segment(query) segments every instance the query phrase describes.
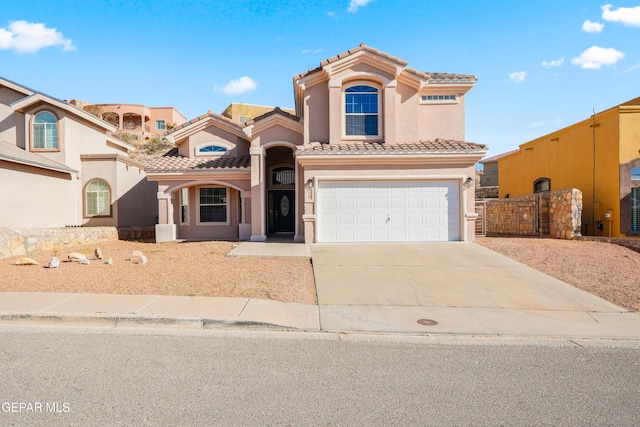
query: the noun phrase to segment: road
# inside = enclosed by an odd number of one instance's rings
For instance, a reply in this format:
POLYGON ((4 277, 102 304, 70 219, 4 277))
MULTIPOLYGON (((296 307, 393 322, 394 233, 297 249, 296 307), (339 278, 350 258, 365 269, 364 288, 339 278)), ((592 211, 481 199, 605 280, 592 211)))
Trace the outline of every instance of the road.
POLYGON ((23 326, 0 324, 0 426, 132 426, 155 425, 179 426, 292 425, 380 426, 403 425, 519 425, 640 426, 640 351, 637 346, 577 346, 568 341, 521 340, 504 345, 492 340, 460 339, 447 343, 417 338, 362 336, 359 340, 333 334, 273 332, 113 329, 78 327, 23 326))

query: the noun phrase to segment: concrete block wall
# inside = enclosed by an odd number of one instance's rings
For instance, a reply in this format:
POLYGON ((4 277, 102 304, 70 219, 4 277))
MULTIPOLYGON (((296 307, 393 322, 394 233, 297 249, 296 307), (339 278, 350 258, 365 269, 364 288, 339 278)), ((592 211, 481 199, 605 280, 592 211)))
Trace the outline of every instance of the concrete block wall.
POLYGON ((125 240, 152 239, 154 235, 154 227, 129 227, 125 228, 107 227, 70 227, 66 228, 0 228, 0 259, 5 258, 28 255, 44 251, 49 252, 54 252, 74 246, 90 244, 121 239, 125 240))

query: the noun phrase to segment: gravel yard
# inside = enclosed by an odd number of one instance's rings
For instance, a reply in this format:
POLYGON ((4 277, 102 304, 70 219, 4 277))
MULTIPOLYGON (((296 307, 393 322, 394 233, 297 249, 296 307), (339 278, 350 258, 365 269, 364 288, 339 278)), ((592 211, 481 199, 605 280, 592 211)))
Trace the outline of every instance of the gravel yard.
POLYGON ((640 311, 640 253, 615 244, 590 241, 566 240, 542 238, 496 237, 476 238, 477 243, 556 278, 600 297, 612 303, 632 311, 640 311))
POLYGON ((0 260, 0 292, 45 292, 207 296, 258 298, 309 304, 317 304, 312 267, 309 259, 289 258, 227 257, 234 244, 230 242, 180 242, 159 244, 124 241, 112 241, 90 246, 82 246, 53 253, 45 253, 29 255, 41 265, 23 266, 12 265, 19 257, 0 260), (70 252, 78 252, 87 256, 90 261, 89 266, 73 262, 62 262, 57 269, 44 268, 53 255, 64 261, 70 252), (131 261, 132 255, 138 249, 149 259, 146 264, 139 265, 131 261), (95 247, 99 247, 105 259, 112 258, 112 266, 94 258, 95 247))

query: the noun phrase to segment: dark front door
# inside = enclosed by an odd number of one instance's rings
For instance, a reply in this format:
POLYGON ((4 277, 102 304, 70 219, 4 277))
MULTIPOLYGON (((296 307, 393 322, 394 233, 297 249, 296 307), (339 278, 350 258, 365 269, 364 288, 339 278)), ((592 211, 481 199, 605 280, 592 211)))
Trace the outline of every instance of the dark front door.
POLYGON ((268 234, 283 233, 293 233, 295 224, 294 220, 295 216, 294 208, 295 204, 294 199, 294 190, 268 190, 268 234))

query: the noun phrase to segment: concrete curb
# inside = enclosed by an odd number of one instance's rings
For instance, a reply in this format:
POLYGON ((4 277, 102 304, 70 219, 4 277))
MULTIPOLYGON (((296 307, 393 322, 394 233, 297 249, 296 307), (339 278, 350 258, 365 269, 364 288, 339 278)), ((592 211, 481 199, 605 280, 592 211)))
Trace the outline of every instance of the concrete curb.
POLYGON ((54 314, 50 313, 46 314, 14 313, 16 314, 0 314, 0 323, 29 323, 96 326, 125 327, 162 327, 204 329, 234 329, 294 331, 304 332, 311 330, 265 322, 240 320, 226 320, 192 317, 161 317, 114 315, 82 315, 54 314))

